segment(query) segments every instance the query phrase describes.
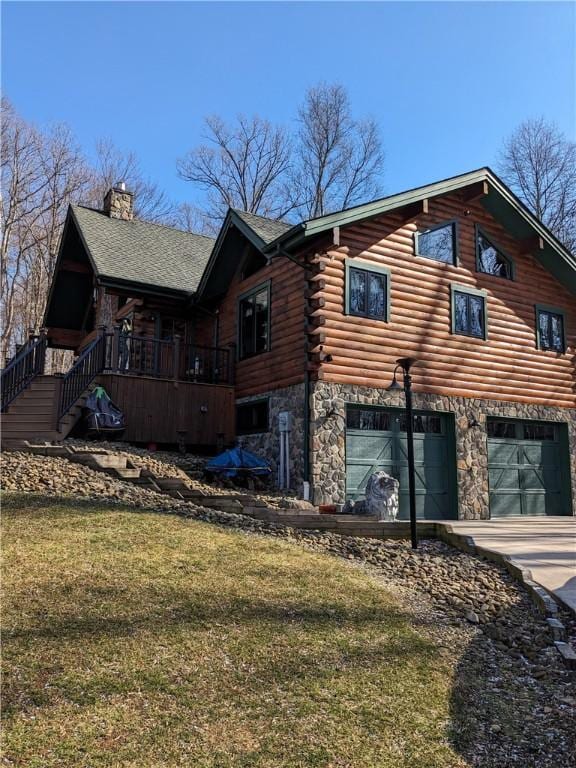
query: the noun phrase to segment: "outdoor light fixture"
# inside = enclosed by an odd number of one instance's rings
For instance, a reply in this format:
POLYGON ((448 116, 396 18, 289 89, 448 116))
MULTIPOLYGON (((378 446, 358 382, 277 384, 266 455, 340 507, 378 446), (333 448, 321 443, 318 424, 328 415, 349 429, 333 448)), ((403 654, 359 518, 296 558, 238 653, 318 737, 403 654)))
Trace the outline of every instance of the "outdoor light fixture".
POLYGON ((480 424, 475 417, 471 417, 473 418, 469 418, 468 425, 469 428, 473 428, 481 426, 480 425, 480 424))
POLYGON ((407 431, 408 467, 409 493, 411 544, 413 549, 417 549, 416 503, 415 496, 415 477, 414 452, 413 419, 412 396, 412 378, 410 374, 410 370, 417 361, 413 358, 399 358, 393 374, 393 380, 386 391, 398 391, 403 389, 405 394, 407 431), (399 369, 403 372, 403 387, 397 382, 397 373, 399 369))
POLYGON ((399 391, 403 390, 403 389, 402 385, 398 383, 396 375, 396 373, 397 367, 394 372, 393 379, 392 383, 387 387, 386 391, 390 392, 393 391, 399 391))

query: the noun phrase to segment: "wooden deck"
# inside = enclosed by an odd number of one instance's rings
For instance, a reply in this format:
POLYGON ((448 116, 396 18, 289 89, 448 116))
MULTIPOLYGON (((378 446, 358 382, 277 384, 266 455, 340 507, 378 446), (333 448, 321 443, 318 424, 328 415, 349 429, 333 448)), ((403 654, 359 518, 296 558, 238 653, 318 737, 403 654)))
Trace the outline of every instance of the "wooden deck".
POLYGON ((164 380, 151 377, 104 373, 98 376, 98 382, 104 387, 111 398, 125 414, 128 425, 122 439, 131 442, 176 444, 179 440, 179 432, 184 432, 183 439, 188 446, 208 447, 215 446, 220 440, 225 444, 233 442, 235 429, 234 386, 164 380))

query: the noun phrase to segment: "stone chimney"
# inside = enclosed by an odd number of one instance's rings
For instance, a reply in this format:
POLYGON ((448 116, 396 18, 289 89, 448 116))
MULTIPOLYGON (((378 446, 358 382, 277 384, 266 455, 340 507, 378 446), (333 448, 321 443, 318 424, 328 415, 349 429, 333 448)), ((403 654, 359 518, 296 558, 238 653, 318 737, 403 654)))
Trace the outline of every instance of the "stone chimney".
POLYGON ((133 193, 126 191, 126 186, 124 182, 119 182, 107 192, 104 198, 103 206, 103 210, 109 217, 124 220, 133 220, 133 193))

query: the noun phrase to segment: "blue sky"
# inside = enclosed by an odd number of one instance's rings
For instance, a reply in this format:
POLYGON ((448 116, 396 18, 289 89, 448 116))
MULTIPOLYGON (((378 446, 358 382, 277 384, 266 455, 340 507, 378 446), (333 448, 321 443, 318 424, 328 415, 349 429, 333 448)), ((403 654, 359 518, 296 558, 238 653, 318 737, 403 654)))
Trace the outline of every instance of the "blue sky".
POLYGON ((110 136, 118 146, 138 153, 144 170, 177 201, 196 199, 190 184, 176 178, 175 161, 202 138, 202 117, 213 112, 229 119, 240 113, 261 115, 290 126, 306 88, 320 81, 341 82, 348 90, 356 116, 372 115, 380 123, 387 156, 384 181, 387 194, 492 163, 502 140, 522 119, 543 114, 573 139, 576 128, 576 9, 575 3, 535 2, 281 3, 103 2, 4 2, 2 10, 2 89, 24 117, 37 123, 68 122, 87 151, 98 137, 110 136))

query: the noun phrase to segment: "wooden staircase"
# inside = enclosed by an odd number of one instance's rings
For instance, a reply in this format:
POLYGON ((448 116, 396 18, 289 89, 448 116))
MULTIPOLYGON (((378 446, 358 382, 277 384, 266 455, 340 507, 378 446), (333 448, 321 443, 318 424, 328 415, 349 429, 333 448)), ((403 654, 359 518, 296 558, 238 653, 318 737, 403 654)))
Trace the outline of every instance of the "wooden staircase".
POLYGON ((30 339, 1 372, 1 414, 0 419, 1 433, 0 438, 2 448, 16 450, 34 444, 60 442, 68 435, 80 416, 91 383, 104 368, 106 363, 107 336, 103 328, 98 336, 80 355, 65 376, 50 376, 44 374, 47 339, 44 331, 30 339))
POLYGON ((83 395, 58 423, 58 416, 62 378, 48 375, 39 375, 34 378, 27 387, 9 405, 7 411, 0 415, 1 443, 3 449, 16 449, 25 447, 27 443, 58 442, 67 437, 80 416, 85 399, 83 395))

